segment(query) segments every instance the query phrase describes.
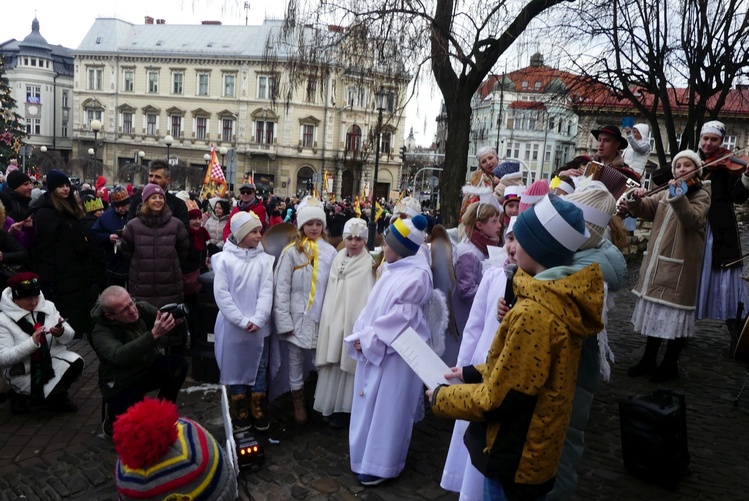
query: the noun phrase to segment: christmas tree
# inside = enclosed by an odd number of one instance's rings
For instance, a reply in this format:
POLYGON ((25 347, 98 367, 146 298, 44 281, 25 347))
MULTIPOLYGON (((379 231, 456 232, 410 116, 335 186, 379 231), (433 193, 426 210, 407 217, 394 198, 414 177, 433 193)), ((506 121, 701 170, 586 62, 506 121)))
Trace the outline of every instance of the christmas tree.
POLYGON ((26 136, 25 129, 20 122, 21 117, 15 112, 16 107, 16 103, 11 94, 11 89, 8 78, 5 75, 5 66, 0 56, 0 167, 4 168, 8 164, 9 160, 18 156, 20 148, 23 144, 23 138, 26 136))

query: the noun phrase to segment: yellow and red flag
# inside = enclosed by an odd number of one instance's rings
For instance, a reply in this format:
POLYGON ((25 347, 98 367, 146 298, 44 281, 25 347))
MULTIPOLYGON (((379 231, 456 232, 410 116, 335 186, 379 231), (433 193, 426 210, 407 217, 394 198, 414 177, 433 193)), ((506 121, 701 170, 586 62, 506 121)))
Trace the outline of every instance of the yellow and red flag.
POLYGON ((356 194, 353 206, 353 209, 356 214, 356 215, 359 219, 361 216, 361 210, 359 196, 360 195, 356 194))
POLYGON ((219 197, 223 197, 227 191, 228 187, 221 165, 219 162, 215 149, 212 144, 211 149, 211 157, 204 180, 203 187, 203 192, 217 193, 219 197))

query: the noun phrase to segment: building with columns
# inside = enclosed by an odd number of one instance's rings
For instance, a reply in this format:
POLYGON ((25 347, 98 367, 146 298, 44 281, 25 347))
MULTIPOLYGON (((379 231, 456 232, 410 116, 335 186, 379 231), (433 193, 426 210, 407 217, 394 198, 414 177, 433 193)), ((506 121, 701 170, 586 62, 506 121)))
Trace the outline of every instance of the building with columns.
POLYGON ((403 143, 401 98, 407 81, 387 79, 371 70, 364 72, 334 65, 294 89, 290 100, 281 102, 279 89, 285 84, 284 54, 278 55, 280 64, 270 67, 262 61, 267 45, 283 21, 267 19, 261 26, 226 26, 210 22, 199 25, 174 25, 147 17, 144 25, 135 25, 115 18, 97 18, 78 48, 73 51, 75 62, 73 109, 73 155, 83 156, 95 144, 91 121, 102 121, 97 147, 107 178, 121 178, 118 173, 132 163, 146 163, 153 158, 167 158, 166 136, 174 138, 169 150, 170 161, 205 172, 204 154, 225 147, 230 183, 236 186, 251 175, 259 183, 272 187, 277 196, 303 195, 314 182, 318 190, 330 188, 331 182, 322 183, 325 173, 332 182, 332 190, 338 198, 359 194, 372 182, 378 123, 376 92, 382 88, 388 95, 382 117, 377 193, 384 195, 397 188, 401 161, 397 151, 403 143))

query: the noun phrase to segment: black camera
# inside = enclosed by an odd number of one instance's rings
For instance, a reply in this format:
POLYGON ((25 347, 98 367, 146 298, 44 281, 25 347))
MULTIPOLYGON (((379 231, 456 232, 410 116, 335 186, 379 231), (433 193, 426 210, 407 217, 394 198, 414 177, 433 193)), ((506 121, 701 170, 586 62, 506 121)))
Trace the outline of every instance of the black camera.
POLYGON ((160 312, 165 313, 171 313, 175 319, 179 319, 183 318, 189 314, 189 310, 186 304, 182 303, 172 303, 162 306, 159 310, 160 312))

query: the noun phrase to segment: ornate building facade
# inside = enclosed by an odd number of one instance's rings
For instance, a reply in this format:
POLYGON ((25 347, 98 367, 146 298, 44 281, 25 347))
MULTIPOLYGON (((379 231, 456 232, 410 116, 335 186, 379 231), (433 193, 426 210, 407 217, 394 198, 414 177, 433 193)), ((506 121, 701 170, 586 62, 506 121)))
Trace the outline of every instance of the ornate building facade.
POLYGON ((385 78, 369 71, 366 78, 341 66, 333 65, 321 75, 292 90, 291 99, 279 102, 279 88, 284 78, 284 53, 272 68, 263 61, 266 46, 283 21, 265 21, 261 26, 225 26, 214 23, 195 25, 171 25, 147 17, 144 25, 135 25, 118 19, 98 18, 76 50, 73 105, 73 155, 82 155, 95 144, 90 122, 98 119, 103 125, 97 136, 98 158, 103 162, 105 175, 122 178, 117 174, 131 164, 167 157, 166 136, 174 138, 168 152, 171 161, 205 172, 204 155, 213 148, 226 148, 225 164, 230 184, 237 185, 250 176, 271 188, 277 196, 301 195, 314 184, 317 189, 335 193, 338 198, 362 193, 373 179, 375 141, 378 135, 378 110, 375 105, 376 90, 383 88, 388 96, 379 133, 380 145, 378 196, 398 187, 398 174, 401 164, 398 154, 403 135, 398 126, 404 122, 398 102, 407 82, 385 78))

